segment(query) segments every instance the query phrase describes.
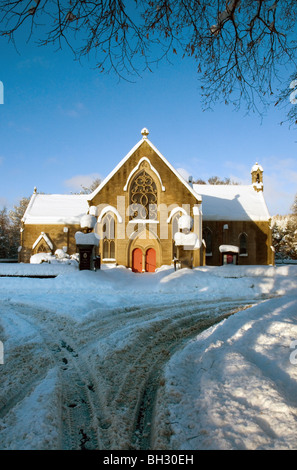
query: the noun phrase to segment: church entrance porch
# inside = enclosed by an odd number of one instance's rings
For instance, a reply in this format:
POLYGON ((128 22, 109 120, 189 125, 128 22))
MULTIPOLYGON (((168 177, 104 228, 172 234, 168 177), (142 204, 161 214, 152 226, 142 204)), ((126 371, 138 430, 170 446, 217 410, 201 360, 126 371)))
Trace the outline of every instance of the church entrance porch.
POLYGON ((219 248, 222 258, 222 263, 220 264, 227 265, 232 264, 237 265, 238 263, 238 259, 239 249, 237 246, 229 245, 221 245, 219 248))

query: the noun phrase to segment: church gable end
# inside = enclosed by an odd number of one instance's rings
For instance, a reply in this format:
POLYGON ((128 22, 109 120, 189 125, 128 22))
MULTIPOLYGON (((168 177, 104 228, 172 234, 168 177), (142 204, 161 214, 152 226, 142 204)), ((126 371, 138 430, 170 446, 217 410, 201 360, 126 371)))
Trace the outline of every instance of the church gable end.
POLYGON ((197 203, 200 198, 178 173, 146 138, 143 138, 101 184, 89 197, 89 205, 94 206, 108 203, 116 207, 118 195, 124 196, 128 198, 128 189, 131 185, 131 181, 135 178, 135 176, 141 169, 146 171, 150 176, 161 194, 159 198, 160 203, 165 201, 171 204, 180 203, 178 204, 197 203), (179 197, 180 202, 176 201, 179 197))
MULTIPOLYGON (((174 256, 174 251, 172 241, 173 232, 170 214, 177 208, 183 212, 194 217, 194 207, 200 203, 200 197, 147 138, 147 133, 143 132, 143 138, 128 154, 89 197, 90 210, 95 212, 98 217, 99 231, 103 235, 101 253, 102 259, 107 259, 107 247, 109 243, 107 236, 104 232, 101 214, 106 213, 108 207, 112 208, 113 212, 118 214, 113 248, 117 263, 132 267, 131 237, 137 239, 137 254, 141 251, 144 258, 147 250, 151 248, 157 252, 153 255, 150 251, 149 257, 155 256, 157 266, 164 264, 171 264, 174 256), (144 240, 152 237, 158 240, 158 248, 148 246, 144 240)), ((195 226, 198 236, 200 227, 197 222, 195 226)), ((142 265, 144 269, 149 264, 143 261, 142 265)), ((200 259, 195 262, 200 264, 200 259)))

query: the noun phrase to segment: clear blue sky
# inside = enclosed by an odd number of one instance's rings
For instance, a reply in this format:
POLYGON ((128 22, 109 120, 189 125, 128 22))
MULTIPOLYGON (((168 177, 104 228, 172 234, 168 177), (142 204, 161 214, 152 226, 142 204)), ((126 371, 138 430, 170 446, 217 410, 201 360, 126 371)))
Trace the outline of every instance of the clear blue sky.
POLYGON ((246 115, 245 110, 234 112, 231 106, 217 105, 213 111, 202 111, 199 83, 194 63, 177 59, 173 65, 164 62, 152 73, 147 72, 134 83, 119 81, 116 76, 99 74, 86 60, 81 64, 73 60, 72 52, 68 49, 56 52, 49 48, 35 46, 33 42, 19 45, 19 55, 12 45, 1 39, 1 58, 0 79, 4 85, 4 104, 0 106, 0 133, 1 137, 0 156, 0 208, 4 205, 9 209, 22 197, 31 195, 35 185, 40 192, 51 193, 70 193, 80 189, 80 184, 86 184, 97 176, 104 178, 141 138, 140 130, 146 126, 150 132, 149 138, 176 169, 183 168, 195 178, 207 178, 214 175, 236 179, 246 184, 250 184, 250 169, 256 161, 264 167, 264 190, 271 215, 289 213, 297 189, 297 142, 296 129, 289 129, 287 125, 280 126, 279 122, 285 118, 284 113, 272 107, 261 122, 259 115, 246 115))

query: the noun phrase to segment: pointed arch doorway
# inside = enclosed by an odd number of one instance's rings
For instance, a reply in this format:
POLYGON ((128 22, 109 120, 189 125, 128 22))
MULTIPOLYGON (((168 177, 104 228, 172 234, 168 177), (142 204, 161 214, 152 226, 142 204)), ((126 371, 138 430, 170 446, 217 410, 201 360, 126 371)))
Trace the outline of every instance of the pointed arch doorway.
POLYGON ((155 272, 156 268, 156 252, 153 248, 149 248, 146 252, 145 259, 145 271, 148 272, 155 272))
POLYGON ((132 233, 130 237, 130 244, 128 247, 128 253, 129 265, 134 273, 147 272, 154 273, 157 267, 161 266, 162 255, 160 242, 155 232, 156 231, 149 230, 145 228, 144 230, 138 230, 132 233))
POLYGON ((143 256, 142 251, 140 248, 135 248, 132 253, 132 271, 137 273, 141 273, 142 271, 142 260, 143 256))
POLYGON ((151 272, 149 273, 155 272, 157 263, 156 258, 156 250, 152 248, 147 249, 144 256, 143 251, 139 248, 135 248, 132 253, 132 271, 136 273, 140 273, 143 272, 143 267, 145 268, 145 272, 151 272))

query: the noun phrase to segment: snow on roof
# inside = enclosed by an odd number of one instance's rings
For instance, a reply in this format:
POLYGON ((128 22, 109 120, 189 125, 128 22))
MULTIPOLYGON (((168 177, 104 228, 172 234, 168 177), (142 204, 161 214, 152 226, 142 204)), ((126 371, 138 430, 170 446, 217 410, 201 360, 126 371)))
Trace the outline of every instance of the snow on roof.
MULTIPOLYGON (((219 220, 232 221, 230 220, 245 221, 249 220, 258 221, 268 221, 270 217, 264 198, 263 192, 258 192, 254 190, 252 185, 214 185, 202 184, 204 185, 193 184, 193 190, 198 198, 202 196, 202 210, 204 220, 219 220)), ((73 195, 55 194, 51 195, 33 194, 23 218, 23 221, 27 224, 80 224, 82 216, 86 215, 89 209, 88 202, 89 195, 73 195)))
POLYGON ((239 253, 239 247, 232 245, 220 245, 219 250, 222 253, 226 253, 230 252, 239 253))
POLYGON ((202 211, 204 220, 214 221, 218 220, 235 221, 246 221, 250 220, 257 221, 268 221, 270 217, 263 194, 264 193, 255 191, 252 185, 220 185, 198 184, 194 184, 193 189, 202 196, 202 211))
POLYGON ((263 168, 257 161, 253 166, 251 170, 251 173, 259 170, 263 172, 263 168))
POLYGON ((87 195, 70 195, 58 194, 46 195, 34 193, 32 196, 26 211, 22 219, 24 223, 29 224, 80 224, 81 217, 87 213, 88 209, 87 195))

